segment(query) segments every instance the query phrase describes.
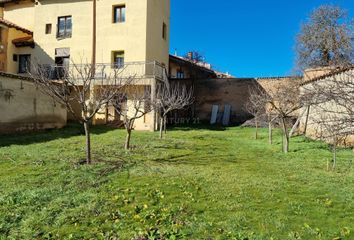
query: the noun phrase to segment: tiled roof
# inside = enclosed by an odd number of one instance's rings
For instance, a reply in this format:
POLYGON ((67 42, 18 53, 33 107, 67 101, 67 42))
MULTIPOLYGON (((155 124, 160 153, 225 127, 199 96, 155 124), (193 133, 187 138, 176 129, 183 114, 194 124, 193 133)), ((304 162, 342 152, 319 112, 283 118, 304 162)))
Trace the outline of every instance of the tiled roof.
POLYGON ((2 24, 10 28, 14 28, 25 33, 30 34, 28 35, 33 35, 33 32, 29 30, 19 26, 9 21, 2 18, 0 18, 0 24, 2 24))
POLYGON ((16 47, 24 47, 28 46, 34 48, 35 44, 33 38, 33 36, 26 36, 28 37, 16 38, 18 39, 13 39, 12 42, 16 47))
POLYGON ((0 76, 11 78, 23 80, 30 81, 34 82, 32 81, 34 81, 32 77, 21 75, 9 73, 3 72, 0 71, 0 76))
POLYGON ((5 3, 14 2, 18 2, 18 0, 0 0, 0 3, 5 3))
POLYGON ((215 72, 211 69, 205 67, 197 64, 189 60, 182 57, 171 55, 169 55, 170 62, 172 59, 172 61, 176 61, 183 62, 183 63, 191 65, 202 70, 210 73, 215 74, 215 72))
POLYGON ((354 64, 351 64, 351 65, 344 67, 338 69, 331 72, 327 74, 322 75, 318 77, 313 78, 301 84, 302 86, 310 83, 325 79, 326 78, 337 75, 343 73, 348 72, 346 71, 354 70, 354 64))
POLYGON ((275 77, 257 77, 254 79, 259 80, 275 80, 290 79, 295 79, 302 78, 302 76, 277 76, 275 77))

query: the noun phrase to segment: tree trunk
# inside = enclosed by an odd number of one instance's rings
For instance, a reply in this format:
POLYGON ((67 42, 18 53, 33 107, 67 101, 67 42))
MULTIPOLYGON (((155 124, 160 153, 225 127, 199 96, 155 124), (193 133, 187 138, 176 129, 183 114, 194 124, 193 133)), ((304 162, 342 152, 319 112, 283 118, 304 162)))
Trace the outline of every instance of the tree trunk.
POLYGON ((159 125, 160 129, 160 139, 164 138, 163 137, 163 132, 164 118, 163 116, 160 116, 160 127, 159 125))
POLYGON ((107 125, 109 121, 109 106, 107 103, 105 106, 105 124, 107 125))
POLYGON ((268 116, 268 141, 270 145, 273 143, 272 138, 272 133, 273 135, 272 130, 272 123, 271 118, 272 117, 268 116))
POLYGON ((91 144, 90 133, 90 129, 89 122, 85 121, 84 123, 84 127, 86 140, 86 160, 87 164, 91 164, 92 163, 91 156, 91 144))
POLYGON ((164 132, 166 136, 167 133, 167 116, 164 116, 164 120, 163 118, 164 124, 164 132))
POLYGON ((256 116, 255 119, 255 128, 256 126, 255 133, 255 138, 257 141, 258 137, 258 120, 256 116))
POLYGON ((286 124, 284 117, 283 119, 282 117, 281 121, 282 121, 283 137, 283 151, 284 153, 288 153, 289 151, 289 135, 286 124))
POLYGON ((335 137, 333 145, 333 161, 332 170, 335 170, 336 166, 337 156, 337 138, 335 137))
POLYGON ((127 132, 125 144, 125 150, 129 150, 130 148, 131 133, 133 131, 131 129, 127 129, 127 132))

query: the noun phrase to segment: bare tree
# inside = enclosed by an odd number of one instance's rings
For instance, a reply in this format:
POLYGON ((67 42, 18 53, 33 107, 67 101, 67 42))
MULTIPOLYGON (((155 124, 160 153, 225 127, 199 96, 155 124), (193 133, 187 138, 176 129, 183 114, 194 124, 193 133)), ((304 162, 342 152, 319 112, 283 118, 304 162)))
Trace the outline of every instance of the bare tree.
POLYGON ((315 10, 310 17, 308 23, 304 24, 301 31, 297 39, 297 63, 299 70, 303 71, 307 68, 316 68, 322 70, 322 76, 311 76, 308 71, 304 71, 304 82, 301 88, 301 100, 304 109, 305 117, 301 116, 305 133, 326 141, 332 143, 333 157, 333 164, 332 168, 335 168, 337 155, 336 154, 337 145, 345 142, 348 136, 353 135, 354 91, 353 68, 352 63, 354 59, 354 19, 350 20, 347 16, 347 12, 339 7, 324 5, 315 10))
POLYGON ((130 149, 131 138, 132 132, 134 129, 136 120, 140 119, 152 111, 153 109, 151 102, 151 90, 145 86, 139 85, 132 85, 124 89, 124 92, 118 95, 116 95, 112 102, 116 112, 120 115, 127 133, 124 146, 126 150, 130 149))
POLYGON ((94 66, 91 64, 75 64, 74 62, 69 66, 51 66, 36 64, 32 65, 30 73, 36 83, 42 91, 55 99, 60 103, 66 106, 67 110, 83 125, 86 138, 86 164, 92 164, 91 149, 90 126, 91 121, 97 113, 113 99, 116 95, 120 93, 121 89, 131 81, 127 78, 120 78, 120 74, 123 69, 113 68, 107 73, 104 66, 94 66))
MULTIPOLYGON (((258 90, 253 94, 259 106, 265 106, 266 111, 268 115, 269 129, 269 138, 271 138, 272 124, 275 120, 279 120, 280 125, 282 129, 283 141, 283 152, 287 153, 289 151, 290 135, 288 126, 292 119, 296 116, 296 112, 303 107, 299 97, 299 89, 300 79, 294 78, 290 81, 285 81, 281 80, 271 88, 267 89, 267 91, 263 90, 258 90)), ((270 143, 273 140, 269 139, 270 143)))
POLYGON ((297 67, 301 70, 312 68, 328 66, 336 66, 341 65, 344 63, 351 63, 353 59, 353 45, 354 41, 353 26, 354 21, 349 19, 346 11, 337 6, 327 5, 323 5, 313 11, 307 23, 303 24, 300 32, 297 37, 296 49, 297 61, 297 67))
POLYGON ((181 110, 188 106, 192 104, 194 100, 193 95, 193 89, 188 90, 185 85, 181 85, 177 83, 171 84, 167 82, 162 84, 158 86, 157 90, 157 94, 154 103, 153 102, 154 107, 159 115, 160 122, 159 126, 160 130, 160 138, 163 139, 163 130, 164 126, 166 132, 167 116, 171 112, 175 110, 181 110))
POLYGON ((256 86, 249 89, 249 96, 248 100, 245 105, 245 110, 253 116, 255 121, 255 139, 258 139, 258 132, 259 122, 262 117, 265 117, 266 113, 266 105, 264 101, 264 94, 266 94, 262 88, 256 86))
POLYGON ((203 63, 205 62, 205 58, 203 54, 202 54, 198 51, 191 51, 189 52, 183 57, 190 60, 196 63, 203 63))
MULTIPOLYGON (((330 143, 332 147, 332 170, 336 170, 337 160, 337 149, 339 145, 344 143, 348 135, 348 133, 346 129, 340 124, 339 123, 344 121, 338 115, 334 114, 327 114, 323 112, 321 113, 315 121, 316 121, 318 127, 316 128, 317 134, 317 136, 321 139, 330 143)), ((329 161, 327 159, 327 171, 329 171, 330 167, 329 161)))

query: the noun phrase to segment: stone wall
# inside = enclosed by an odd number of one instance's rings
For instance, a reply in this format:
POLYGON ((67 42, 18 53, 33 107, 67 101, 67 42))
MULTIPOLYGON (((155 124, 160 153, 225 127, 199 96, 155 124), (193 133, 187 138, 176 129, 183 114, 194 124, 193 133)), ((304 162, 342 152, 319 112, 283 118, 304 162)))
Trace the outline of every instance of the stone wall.
POLYGON ((203 122, 209 122, 211 117, 212 107, 214 105, 219 105, 219 113, 223 113, 225 105, 231 105, 231 117, 230 121, 232 125, 238 125, 251 118, 250 114, 245 111, 245 105, 249 97, 249 89, 257 85, 256 80, 251 78, 229 78, 225 79, 211 79, 199 80, 195 81, 194 86, 195 102, 193 107, 193 111, 196 118, 203 122))
POLYGON ((8 133, 39 130, 43 129, 60 128, 66 125, 67 117, 67 112, 65 107, 55 101, 50 97, 41 92, 30 79, 14 75, 0 73, 0 133, 8 133))
POLYGON ((354 147, 354 124, 352 121, 353 117, 352 114, 353 108, 346 104, 342 105, 341 101, 328 100, 326 101, 322 100, 325 95, 323 95, 317 91, 329 91, 336 92, 332 90, 339 87, 343 90, 347 89, 348 93, 350 94, 352 90, 350 86, 354 83, 354 70, 349 71, 336 74, 302 85, 300 89, 300 95, 313 94, 312 99, 315 102, 309 106, 305 106, 301 111, 305 113, 300 120, 300 132, 306 132, 306 136, 310 138, 323 140, 329 143, 333 143, 333 137, 337 132, 340 144, 346 146, 354 147))
MULTIPOLYGON (((187 111, 179 111, 178 114, 173 114, 172 118, 193 118, 189 120, 191 122, 196 118, 202 122, 209 123, 211 118, 212 106, 217 104, 219 107, 219 113, 223 114, 225 105, 231 105, 231 117, 230 121, 231 125, 239 125, 254 117, 246 111, 245 106, 249 98, 251 88, 262 89, 267 92, 270 92, 278 87, 285 82, 294 80, 290 77, 279 77, 277 78, 230 78, 208 79, 187 80, 183 79, 177 80, 172 80, 172 82, 177 82, 192 87, 193 85, 195 100, 193 106, 187 111)), ((298 113, 294 113, 295 116, 298 113)))

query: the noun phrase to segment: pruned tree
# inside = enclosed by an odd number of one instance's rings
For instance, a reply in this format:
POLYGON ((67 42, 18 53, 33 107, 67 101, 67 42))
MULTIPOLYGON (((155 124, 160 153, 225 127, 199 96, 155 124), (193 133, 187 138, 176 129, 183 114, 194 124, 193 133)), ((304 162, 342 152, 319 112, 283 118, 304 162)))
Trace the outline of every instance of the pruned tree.
POLYGON ((163 137, 163 131, 164 127, 166 133, 167 115, 171 112, 177 110, 181 110, 188 106, 192 104, 194 100, 193 93, 193 88, 187 89, 186 85, 182 85, 178 83, 169 83, 167 82, 162 84, 157 87, 157 92, 156 97, 153 103, 153 105, 157 112, 159 116, 160 122, 159 126, 160 136, 161 140, 163 137))
POLYGON ((264 94, 266 94, 263 89, 257 86, 253 86, 253 87, 249 89, 249 96, 248 100, 245 105, 245 110, 254 117, 255 125, 255 139, 258 139, 258 133, 259 121, 266 116, 266 105, 264 101, 264 94))
MULTIPOLYGON (((287 153, 289 150, 290 139, 289 128, 289 124, 296 115, 296 113, 302 106, 299 96, 299 89, 300 79, 292 78, 289 82, 281 79, 274 86, 270 88, 266 91, 263 89, 259 89, 254 92, 253 97, 257 99, 257 104, 265 106, 265 109, 268 116, 269 128, 269 133, 271 138, 271 125, 275 120, 278 120, 282 130, 283 142, 283 152, 287 153)), ((271 139, 269 140, 271 143, 271 139)))
POLYGON ((296 50, 297 59, 296 60, 298 70, 302 71, 308 68, 312 68, 332 66, 336 66, 352 62, 354 56, 353 52, 354 34, 354 21, 349 19, 346 11, 337 6, 327 5, 323 5, 313 11, 306 23, 302 25, 301 30, 297 37, 296 50))
MULTIPOLYGON (((330 114, 322 112, 322 113, 318 115, 315 121, 317 125, 316 131, 317 133, 317 137, 322 140, 326 141, 330 143, 332 148, 332 160, 331 158, 332 166, 332 170, 336 170, 337 160, 337 149, 339 145, 344 143, 348 135, 348 131, 344 128, 346 127, 345 122, 342 126, 340 123, 345 119, 341 119, 338 115, 334 114, 330 114)), ((327 158, 327 171, 331 170, 330 169, 330 162, 327 158)))
POLYGON ((152 111, 153 107, 151 97, 151 91, 149 87, 138 85, 132 85, 126 88, 125 88, 123 92, 115 96, 115 97, 112 101, 114 107, 116 112, 120 115, 125 127, 126 131, 126 137, 124 146, 125 150, 129 150, 131 147, 131 140, 132 132, 134 129, 136 121, 137 120, 143 117, 152 111))
POLYGON ((91 149, 90 126, 92 120, 96 114, 114 98, 124 87, 130 83, 130 78, 120 78, 123 68, 114 68, 107 72, 103 66, 94 66, 91 64, 77 64, 73 62, 68 66, 52 66, 37 64, 33 64, 29 73, 41 91, 50 96, 60 103, 66 106, 67 110, 83 125, 86 139, 86 164, 92 164, 91 149))
POLYGON ((267 109, 266 113, 267 117, 268 129, 268 142, 271 146, 273 143, 273 132, 274 124, 277 118, 277 115, 274 116, 273 111, 273 110, 271 107, 267 109))

